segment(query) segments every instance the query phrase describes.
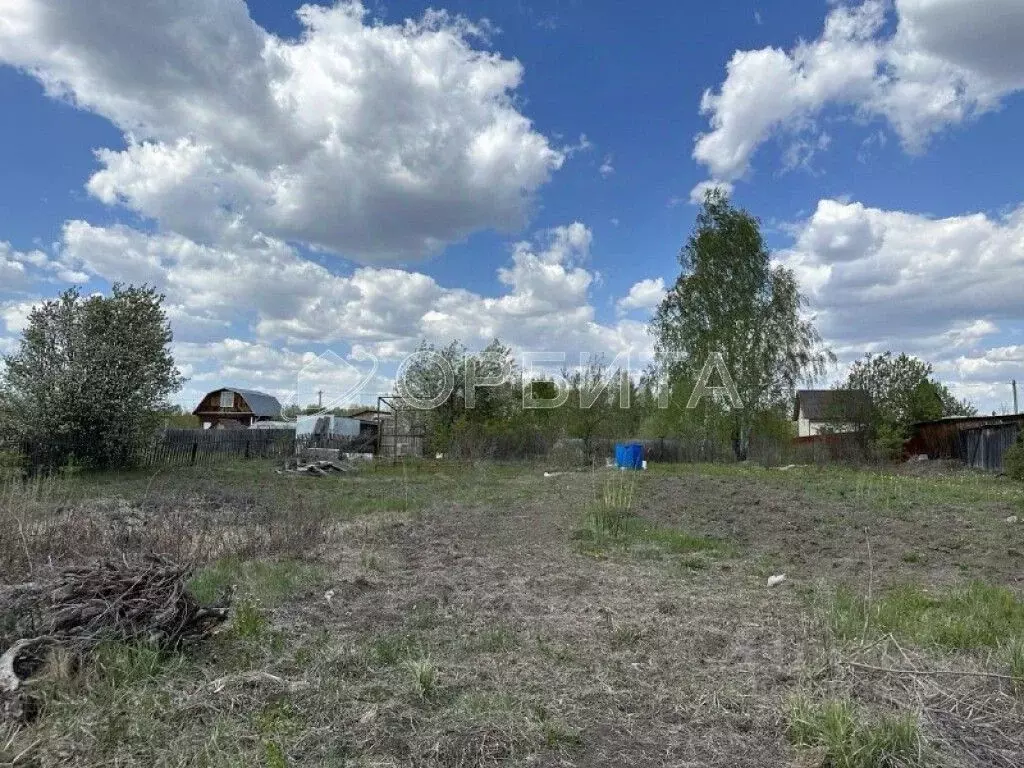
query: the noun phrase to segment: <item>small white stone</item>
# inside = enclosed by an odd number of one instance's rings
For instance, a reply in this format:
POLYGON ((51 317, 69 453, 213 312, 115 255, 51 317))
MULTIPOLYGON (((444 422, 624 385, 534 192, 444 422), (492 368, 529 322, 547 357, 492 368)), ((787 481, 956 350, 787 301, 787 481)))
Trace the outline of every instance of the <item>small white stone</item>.
POLYGON ((768 578, 767 585, 770 588, 778 585, 786 581, 787 578, 785 574, 776 574, 778 575, 773 575, 768 578))
POLYGON ((1009 516, 1004 520, 1008 523, 1013 524, 1018 522, 1018 516, 1014 515, 1010 515, 1012 516, 1009 516))

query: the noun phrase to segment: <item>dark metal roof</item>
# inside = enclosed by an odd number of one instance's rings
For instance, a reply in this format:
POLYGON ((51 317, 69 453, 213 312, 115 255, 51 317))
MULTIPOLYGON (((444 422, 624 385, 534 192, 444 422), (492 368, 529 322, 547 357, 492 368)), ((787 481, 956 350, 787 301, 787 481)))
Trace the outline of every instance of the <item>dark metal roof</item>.
POLYGON ((390 411, 381 410, 379 412, 375 409, 364 409, 349 414, 348 417, 359 421, 376 423, 380 420, 384 419, 392 415, 390 411))
POLYGON ((821 421, 849 421, 866 420, 872 408, 872 401, 869 393, 865 390, 836 390, 801 390, 797 392, 793 419, 799 418, 801 411, 804 418, 821 421))
POLYGON ((279 418, 281 414, 282 408, 280 403, 274 396, 254 390, 232 388, 232 390, 243 397, 252 412, 256 417, 265 418, 279 418))
POLYGON ((970 428, 1011 423, 1024 423, 1024 413, 1018 414, 980 415, 970 416, 953 416, 935 420, 916 422, 911 425, 915 428, 932 425, 955 425, 970 428))
POLYGON ((281 404, 276 398, 268 394, 253 390, 230 387, 225 387, 208 393, 203 399, 210 395, 225 391, 234 392, 241 396, 248 406, 251 413, 258 418, 280 419, 282 411, 281 404))

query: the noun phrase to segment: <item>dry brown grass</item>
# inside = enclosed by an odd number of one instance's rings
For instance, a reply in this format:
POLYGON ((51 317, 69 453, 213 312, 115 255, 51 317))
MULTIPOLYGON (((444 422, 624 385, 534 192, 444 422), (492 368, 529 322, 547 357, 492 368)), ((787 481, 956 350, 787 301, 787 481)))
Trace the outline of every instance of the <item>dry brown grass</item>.
POLYGON ((151 657, 136 649, 111 649, 107 658, 70 681, 52 683, 41 720, 19 732, 0 731, 0 758, 35 765, 310 765, 451 767, 456 766, 823 766, 824 748, 795 748, 788 721, 795 696, 809 702, 850 701, 866 726, 912 714, 931 762, 956 766, 1024 764, 1009 649, 950 651, 867 632, 844 638, 830 629, 827 602, 841 582, 877 600, 889 586, 908 580, 941 588, 977 578, 1016 589, 1018 531, 1003 521, 1019 503, 998 484, 942 489, 943 478, 914 479, 904 487, 847 472, 787 476, 733 469, 683 467, 646 474, 625 494, 609 493, 600 470, 545 478, 539 466, 431 465, 367 471, 356 477, 298 480, 273 475, 270 469, 158 479, 131 477, 83 483, 0 515, 0 524, 17 536, 0 544, 0 554, 15 570, 46 560, 48 550, 64 561, 108 546, 178 546, 209 565, 195 585, 204 594, 230 587, 239 606, 228 627, 198 654, 151 657), (572 534, 607 497, 624 506, 643 531, 665 531, 662 540, 629 544, 610 539, 582 548, 572 534), (698 566, 669 543, 684 539, 722 544, 698 566), (113 523, 125 508, 146 514, 142 527, 113 523), (769 590, 764 579, 781 571, 790 578, 769 590))
POLYGON ((24 482, 12 479, 0 485, 0 568, 10 582, 29 579, 36 570, 66 563, 74 563, 119 552, 157 552, 183 563, 206 564, 231 555, 250 558, 270 557, 315 556, 324 545, 332 511, 291 493, 284 486, 249 485, 251 468, 245 468, 218 483, 216 473, 208 470, 197 488, 179 475, 131 474, 102 483, 91 477, 39 477, 24 482))

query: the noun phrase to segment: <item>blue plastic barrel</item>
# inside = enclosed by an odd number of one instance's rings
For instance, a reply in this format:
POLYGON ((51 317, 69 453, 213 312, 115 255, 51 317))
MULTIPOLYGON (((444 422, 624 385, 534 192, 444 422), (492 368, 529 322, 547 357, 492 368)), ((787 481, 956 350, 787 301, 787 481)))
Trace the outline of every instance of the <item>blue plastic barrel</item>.
POLYGON ((621 443, 615 445, 615 456, 616 466, 620 468, 637 470, 642 469, 644 458, 644 446, 640 443, 621 443))

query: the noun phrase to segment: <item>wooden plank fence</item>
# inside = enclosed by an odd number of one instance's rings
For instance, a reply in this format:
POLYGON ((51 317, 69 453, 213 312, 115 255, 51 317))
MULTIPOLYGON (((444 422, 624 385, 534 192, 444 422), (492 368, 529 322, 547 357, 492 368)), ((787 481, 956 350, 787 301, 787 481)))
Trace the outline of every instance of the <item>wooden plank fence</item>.
POLYGON ((979 469, 1001 473, 1005 454, 1017 439, 1020 432, 1020 425, 1013 423, 995 425, 962 430, 957 435, 956 456, 969 466, 979 469))
POLYGON ((142 463, 147 466, 194 466, 235 459, 263 459, 284 458, 295 454, 296 438, 294 430, 287 429, 267 430, 213 430, 191 429, 166 429, 161 431, 153 445, 143 458, 142 463))
POLYGON ((166 429, 161 431, 153 445, 141 461, 146 466, 192 466, 209 464, 227 460, 250 459, 283 459, 294 455, 305 448, 321 448, 360 453, 373 453, 375 448, 373 436, 358 438, 309 435, 297 439, 293 429, 218 430, 187 429, 166 429))

